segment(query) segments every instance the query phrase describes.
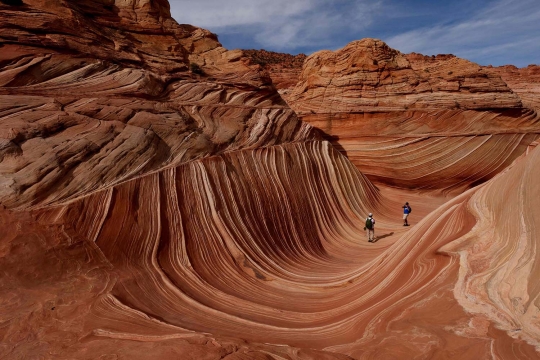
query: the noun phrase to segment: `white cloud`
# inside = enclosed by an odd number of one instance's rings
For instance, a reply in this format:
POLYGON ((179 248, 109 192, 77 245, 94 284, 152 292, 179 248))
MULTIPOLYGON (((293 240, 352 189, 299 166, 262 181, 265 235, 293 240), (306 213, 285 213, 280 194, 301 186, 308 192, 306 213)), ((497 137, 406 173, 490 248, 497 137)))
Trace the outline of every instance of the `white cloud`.
POLYGON ((209 29, 219 34, 236 33, 248 34, 261 46, 276 49, 288 50, 303 46, 317 46, 322 47, 331 45, 334 38, 340 34, 364 28, 370 24, 374 13, 379 9, 381 0, 283 0, 231 0, 227 1, 211 0, 188 1, 180 0, 171 0, 171 11, 174 18, 181 23, 187 23, 209 29))
POLYGON ((499 63, 512 58, 514 62, 519 63, 522 54, 537 54, 540 58, 540 7, 537 0, 498 0, 491 6, 463 21, 452 24, 441 24, 425 28, 417 29, 394 36, 386 40, 389 45, 403 52, 417 52, 426 54, 451 53, 476 61, 487 63, 499 63))
POLYGON ((270 1, 260 0, 200 0, 196 1, 190 0, 170 0, 172 15, 178 22, 190 24, 205 28, 220 28, 232 26, 250 25, 257 24, 270 24, 277 19, 284 17, 285 18, 301 14, 312 9, 316 5, 316 0, 274 0, 270 1))
POLYGON ((391 46, 403 52, 417 52, 426 54, 451 53, 481 63, 498 65, 508 63, 523 66, 531 62, 540 62, 540 7, 537 0, 490 0, 483 10, 478 11, 479 5, 473 6, 465 0, 460 0, 461 8, 448 14, 434 13, 441 10, 440 6, 421 6, 416 2, 395 0, 191 0, 170 0, 172 16, 179 22, 190 24, 208 29, 234 43, 231 47, 262 48, 285 52, 312 51, 316 49, 334 49, 344 46, 349 41, 367 36, 381 38, 391 46), (400 29, 410 29, 415 17, 421 21, 414 30, 395 35, 400 29), (467 6, 475 10, 467 15, 467 6), (439 22, 445 16, 445 22, 439 22))

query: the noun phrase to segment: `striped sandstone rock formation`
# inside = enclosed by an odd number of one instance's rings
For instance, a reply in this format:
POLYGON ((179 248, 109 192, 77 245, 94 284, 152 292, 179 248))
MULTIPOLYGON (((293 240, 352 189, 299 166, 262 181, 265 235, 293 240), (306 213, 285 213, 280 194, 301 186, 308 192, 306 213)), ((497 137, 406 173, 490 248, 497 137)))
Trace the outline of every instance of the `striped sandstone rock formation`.
POLYGON ((364 173, 375 182, 404 188, 460 191, 490 179, 517 158, 540 133, 540 118, 534 109, 525 107, 520 98, 498 75, 471 62, 448 55, 429 57, 417 54, 405 55, 389 47, 380 40, 365 39, 353 42, 337 52, 323 51, 311 55, 305 62, 298 84, 287 97, 287 101, 303 120, 320 129, 364 173))
POLYGON ((486 71, 499 75, 515 93, 519 95, 524 105, 529 108, 540 109, 540 65, 532 65, 522 68, 518 68, 511 65, 495 67, 485 67, 486 71))
MULTIPOLYGON (((537 229, 540 218, 534 202, 539 194, 540 149, 532 143, 537 137, 537 116, 494 75, 473 77, 474 65, 456 58, 465 79, 458 90, 420 91, 433 80, 420 74, 417 85, 405 84, 415 73, 413 62, 378 43, 391 55, 377 63, 390 69, 356 95, 380 91, 381 111, 318 114, 309 102, 303 117, 327 132, 321 123, 350 136, 351 145, 331 134, 337 149, 309 124, 302 122, 281 98, 265 73, 239 51, 224 50, 211 32, 172 21, 166 1, 65 1, 24 0, 23 4, 0 2, 0 303, 0 357, 7 359, 150 359, 389 359, 394 358, 537 359, 540 342, 537 315, 537 229), (367 212, 376 213, 378 242, 368 243, 362 229, 367 212), (413 204, 412 228, 401 227, 400 206, 406 199, 413 204), (453 198, 421 189, 458 189, 477 186, 453 198), (415 92, 413 110, 406 110, 399 88, 415 92), (495 101, 491 111, 473 105, 495 101), (379 158, 381 167, 360 167, 379 158), (463 95, 481 89, 474 101, 463 95)), ((335 85, 351 83, 348 91, 360 86, 351 74, 348 80, 327 83, 329 102, 354 107, 350 99, 339 99, 335 85)))
POLYGON ((253 148, 313 138, 310 127, 300 122, 271 86, 267 79, 237 51, 228 51, 220 46, 213 33, 187 25, 178 25, 170 18, 166 2, 96 2, 27 1, 24 6, 2 6, 0 20, 2 45, 0 59, 0 203, 10 208, 49 203, 72 198, 169 166, 174 166, 197 158, 245 148, 253 148), (197 73, 189 72, 190 64, 197 64, 197 73))

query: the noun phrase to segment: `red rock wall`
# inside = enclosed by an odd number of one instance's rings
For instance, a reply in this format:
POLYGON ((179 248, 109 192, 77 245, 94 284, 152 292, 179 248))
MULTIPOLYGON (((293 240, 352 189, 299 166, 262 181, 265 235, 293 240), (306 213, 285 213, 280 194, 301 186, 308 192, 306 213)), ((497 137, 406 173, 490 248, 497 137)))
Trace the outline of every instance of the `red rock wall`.
POLYGON ((514 92, 518 94, 522 100, 524 106, 538 110, 540 109, 540 66, 536 65, 531 65, 527 67, 518 69, 514 66, 508 65, 510 66, 492 67, 485 67, 486 71, 496 74, 502 78, 514 92))
POLYGON ((462 190, 490 179, 517 158, 540 133, 540 119, 535 110, 524 107, 520 97, 510 89, 498 75, 471 62, 448 55, 429 57, 417 54, 404 55, 378 40, 365 39, 350 44, 337 52, 324 51, 313 54, 306 60, 298 83, 292 92, 286 96, 287 101, 302 119, 319 129, 362 171, 373 181, 388 185, 414 189, 462 190))
POLYGON ((67 8, 61 2, 46 3, 37 1, 21 7, 1 6, 0 23, 4 40, 0 65, 0 183, 0 202, 9 208, 50 203, 70 199, 167 166, 172 166, 201 157, 244 148, 253 148, 314 138, 309 126, 301 123, 269 84, 263 74, 237 51, 226 51, 209 32, 189 26, 180 26, 167 16, 167 8, 157 3, 110 5, 69 3, 67 8), (190 62, 199 63, 202 75, 187 71, 190 62), (113 25, 112 15, 120 18, 118 28, 107 28, 113 25), (128 45, 113 48, 116 39, 121 39, 128 45), (52 37, 58 44, 49 42, 52 37))

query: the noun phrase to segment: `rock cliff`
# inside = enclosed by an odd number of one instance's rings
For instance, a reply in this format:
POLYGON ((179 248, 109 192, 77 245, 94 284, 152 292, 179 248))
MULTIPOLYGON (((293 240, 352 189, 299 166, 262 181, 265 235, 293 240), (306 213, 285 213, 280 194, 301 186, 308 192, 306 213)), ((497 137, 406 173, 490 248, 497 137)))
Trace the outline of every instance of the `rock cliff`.
POLYGON ((519 95, 523 102, 524 106, 538 110, 540 109, 540 65, 530 65, 524 68, 518 68, 511 65, 506 66, 496 67, 487 66, 485 70, 501 77, 515 93, 519 95))
POLYGON ((0 16, 2 46, 0 64, 0 202, 10 208, 66 200, 168 166, 173 166, 192 159, 242 148, 257 147, 311 138, 309 127, 301 123, 269 84, 268 79, 238 51, 228 51, 219 44, 215 36, 207 31, 186 25, 180 26, 170 18, 166 2, 106 1, 98 2, 26 1, 23 6, 2 6, 0 16))
POLYGON ((323 51, 314 54, 306 59, 297 85, 286 97, 287 101, 303 120, 322 130, 331 141, 363 172, 373 181, 393 186, 451 191, 467 189, 492 177, 516 159, 539 134, 540 120, 535 110, 524 105, 519 95, 510 88, 496 72, 452 55, 426 56, 418 54, 405 55, 389 47, 380 40, 365 39, 354 42, 335 52, 323 51))

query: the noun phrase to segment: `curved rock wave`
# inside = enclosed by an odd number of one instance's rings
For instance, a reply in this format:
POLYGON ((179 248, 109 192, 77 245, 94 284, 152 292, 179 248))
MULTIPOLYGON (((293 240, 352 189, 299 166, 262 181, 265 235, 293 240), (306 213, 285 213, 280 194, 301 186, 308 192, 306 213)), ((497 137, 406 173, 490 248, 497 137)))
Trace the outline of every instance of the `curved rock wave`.
POLYGON ((338 299, 329 296, 356 276, 356 261, 347 260, 351 247, 361 251, 365 236, 362 230, 364 215, 378 206, 380 194, 364 177, 327 143, 313 142, 249 151, 235 152, 194 162, 134 180, 62 207, 47 211, 39 217, 45 224, 60 217, 62 223, 74 224, 73 232, 96 244, 108 260, 121 275, 112 292, 120 302, 168 323, 198 331, 206 331, 223 335, 238 335, 244 326, 253 327, 253 338, 266 342, 271 335, 276 343, 289 342, 291 334, 305 339, 303 328, 320 326, 347 309, 335 309, 338 299), (337 273, 332 263, 339 259, 344 262, 337 273))
POLYGON ((534 315, 534 286, 522 274, 534 271, 535 255, 526 249, 534 248, 536 214, 532 212, 520 221, 513 201, 502 202, 501 192, 516 199, 516 206, 529 206, 521 201, 534 201, 539 154, 538 148, 486 184, 466 192, 433 211, 416 226, 384 246, 367 244, 362 227, 366 211, 378 214, 379 230, 397 229, 388 207, 393 202, 378 191, 357 169, 327 143, 318 141, 234 152, 196 161, 142 177, 69 203, 33 211, 40 223, 61 226, 69 238, 95 244, 113 270, 105 291, 92 298, 90 311, 86 316, 87 329, 99 338, 147 341, 196 338, 205 334, 245 339, 254 343, 284 344, 295 347, 321 349, 358 358, 376 358, 420 354, 427 357, 450 351, 466 359, 490 353, 507 359, 519 348, 519 358, 536 357, 534 349, 521 340, 537 345, 534 315), (514 177, 521 179, 522 187, 512 188, 514 177), (482 243, 492 251, 478 252, 482 243), (502 245, 491 246, 494 235, 502 245), (518 242, 508 241, 507 235, 519 238, 518 242))
POLYGON ((252 148, 317 138, 310 126, 299 121, 293 111, 287 107, 276 92, 265 88, 252 88, 215 79, 194 79, 188 73, 173 82, 147 70, 122 67, 110 62, 84 58, 80 59, 61 56, 46 56, 41 58, 23 57, 0 69, 0 79, 4 79, 4 86, 0 88, 0 183, 0 202, 10 208, 48 204, 76 197, 167 166, 175 166, 197 158, 244 148, 252 148))
POLYGON ((497 75, 452 55, 428 60, 418 55, 405 56, 376 40, 357 41, 338 54, 327 52, 310 57, 301 82, 292 93, 305 120, 321 129, 339 150, 324 140, 286 105, 264 74, 238 51, 226 51, 209 31, 173 22, 166 1, 63 1, 25 0, 22 5, 0 4, 0 280, 0 358, 128 358, 237 359, 464 358, 538 358, 536 237, 539 152, 528 145, 538 138, 538 117, 497 75), (363 227, 367 212, 376 216, 376 241, 368 244, 363 227), (412 203, 411 228, 401 226, 402 202, 412 203), (445 191, 452 193, 486 182, 452 199, 445 191))
POLYGON ((341 151, 366 175, 376 183, 412 189, 449 191, 454 193, 465 190, 490 179, 504 169, 525 152, 528 146, 540 136, 538 115, 535 111, 527 109, 483 112, 444 110, 429 112, 400 112, 373 114, 340 114, 329 118, 321 113, 302 118, 315 127, 321 129, 337 148, 341 151))
POLYGON ((470 233, 457 241, 444 247, 442 251, 459 255, 461 264, 460 275, 454 291, 456 297, 464 308, 471 313, 484 316, 514 337, 524 338, 539 348, 540 327, 538 323, 540 288, 534 279, 540 270, 539 260, 537 253, 540 212, 535 204, 540 195, 540 184, 538 180, 538 171, 540 163, 540 150, 536 142, 526 157, 504 173, 476 191, 469 201, 468 207, 478 221, 470 233))
POLYGON ((397 305, 391 306, 373 317, 362 339, 352 343, 326 348, 356 358, 372 359, 400 356, 405 354, 422 353, 427 357, 451 357, 470 358, 487 356, 502 358, 538 358, 537 308, 538 288, 530 274, 536 271, 537 256, 535 250, 537 241, 536 230, 539 217, 530 206, 538 191, 538 184, 536 180, 540 151, 533 146, 507 170, 485 184, 470 190, 446 203, 423 219, 412 232, 407 233, 386 255, 399 259, 403 256, 397 251, 400 247, 422 249, 421 254, 415 253, 415 260, 411 260, 416 271, 410 282, 422 276, 424 271, 438 274, 416 293, 403 297, 397 305), (451 258, 438 257, 447 253, 451 258), (467 346, 463 349, 465 337, 467 346))

